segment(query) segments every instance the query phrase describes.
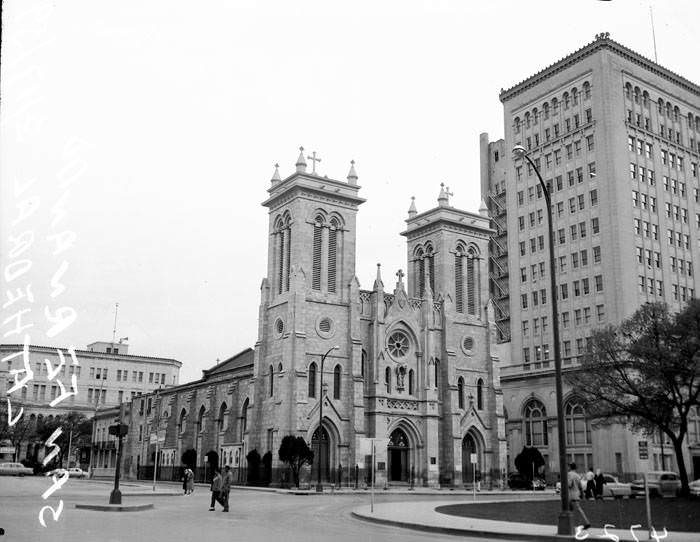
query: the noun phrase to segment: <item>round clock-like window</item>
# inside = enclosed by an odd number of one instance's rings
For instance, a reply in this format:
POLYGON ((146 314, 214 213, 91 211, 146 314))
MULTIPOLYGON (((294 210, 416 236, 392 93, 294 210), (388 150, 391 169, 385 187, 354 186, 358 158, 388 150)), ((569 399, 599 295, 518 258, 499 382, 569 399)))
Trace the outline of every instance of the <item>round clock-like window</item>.
POLYGON ((275 320, 274 328, 277 335, 279 337, 283 334, 284 330, 284 323, 282 319, 281 318, 277 318, 276 322, 275 320))
POLYGON ((402 358, 407 355, 409 348, 409 339, 404 332, 396 331, 391 334, 387 343, 389 354, 395 358, 402 358))

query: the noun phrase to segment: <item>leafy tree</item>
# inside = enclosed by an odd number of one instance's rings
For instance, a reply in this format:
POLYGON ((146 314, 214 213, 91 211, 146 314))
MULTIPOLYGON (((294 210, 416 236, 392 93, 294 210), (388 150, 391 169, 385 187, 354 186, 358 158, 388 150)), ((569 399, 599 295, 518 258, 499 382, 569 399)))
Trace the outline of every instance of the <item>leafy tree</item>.
MULTIPOLYGON (((0 441, 9 441, 16 450, 27 440, 32 436, 34 429, 33 424, 26 413, 26 411, 12 427, 9 426, 7 400, 0 403, 0 441)), ((12 417, 15 418, 19 412, 20 406, 13 404, 12 409, 12 417)))
POLYGON ((278 453, 279 459, 290 467, 293 477, 295 486, 299 488, 299 474, 300 470, 304 464, 313 465, 314 453, 309 447, 303 437, 299 436, 287 435, 282 440, 278 453))
POLYGON ((539 473, 540 469, 545 466, 545 462, 541 453, 537 448, 525 446, 521 452, 516 457, 514 461, 515 466, 519 473, 529 480, 533 480, 533 473, 539 473))
MULTIPOLYGON (((44 418, 43 423, 37 424, 36 435, 41 442, 45 442, 49 439, 56 429, 61 429, 61 433, 54 443, 59 446, 60 450, 57 458, 57 462, 62 465, 64 457, 68 452, 69 444, 72 452, 85 445, 91 439, 92 431, 92 421, 86 418, 85 414, 73 411, 64 416, 58 417, 48 420, 44 418)), ((67 461, 70 462, 70 456, 67 461)))
POLYGON ((651 433, 658 429, 671 440, 676 457, 683 494, 689 494, 688 477, 683 455, 683 442, 688 432, 688 418, 692 407, 698 404, 700 393, 700 300, 692 299, 679 314, 670 314, 666 305, 662 303, 645 304, 619 326, 609 326, 593 332, 589 354, 584 357, 579 370, 569 374, 568 379, 584 400, 589 415, 614 423, 630 424, 633 430, 651 433))

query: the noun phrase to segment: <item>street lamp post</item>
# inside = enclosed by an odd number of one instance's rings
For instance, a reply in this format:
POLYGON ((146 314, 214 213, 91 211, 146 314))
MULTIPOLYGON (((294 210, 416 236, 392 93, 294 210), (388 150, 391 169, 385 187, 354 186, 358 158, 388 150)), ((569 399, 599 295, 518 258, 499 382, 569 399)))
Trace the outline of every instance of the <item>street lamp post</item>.
POLYGON ((324 397, 323 382, 323 370, 325 359, 332 351, 341 348, 336 345, 328 350, 321 358, 320 369, 320 382, 319 405, 319 417, 318 440, 317 476, 316 492, 323 492, 321 468, 321 443, 322 439, 323 401, 324 397))
POLYGON ((556 266, 554 246, 553 218, 550 193, 548 187, 544 182, 538 169, 532 159, 528 156, 527 151, 522 145, 516 145, 513 149, 514 154, 527 160, 534 170, 544 193, 548 219, 550 274, 550 283, 552 312, 556 399, 559 458, 561 509, 558 520, 558 535, 573 535, 572 513, 569 508, 569 496, 568 487, 566 441, 563 400, 562 371, 559 332, 559 318, 556 285, 556 266))

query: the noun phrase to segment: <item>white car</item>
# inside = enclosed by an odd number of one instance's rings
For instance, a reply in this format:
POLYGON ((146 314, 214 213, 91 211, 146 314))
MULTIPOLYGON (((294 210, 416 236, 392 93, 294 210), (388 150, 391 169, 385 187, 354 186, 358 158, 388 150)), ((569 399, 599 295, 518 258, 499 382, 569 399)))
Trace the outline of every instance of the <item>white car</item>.
POLYGON ((79 467, 75 467, 67 469, 71 478, 83 478, 87 476, 87 473, 84 471, 79 467))
POLYGON ((697 479, 689 484, 690 491, 690 495, 694 497, 700 497, 700 479, 697 479))
MULTIPOLYGON (((678 474, 671 471, 652 471, 647 473, 647 478, 649 489, 649 493, 650 497, 659 497, 668 496, 675 497, 679 492, 681 488, 681 482, 678 474)), ((644 478, 632 482, 631 487, 633 495, 641 496, 645 496, 644 478)))
POLYGON ((614 498, 632 497, 632 493, 631 484, 619 482, 619 480, 614 476, 610 474, 604 473, 603 476, 605 483, 603 486, 603 498, 609 497, 614 498))

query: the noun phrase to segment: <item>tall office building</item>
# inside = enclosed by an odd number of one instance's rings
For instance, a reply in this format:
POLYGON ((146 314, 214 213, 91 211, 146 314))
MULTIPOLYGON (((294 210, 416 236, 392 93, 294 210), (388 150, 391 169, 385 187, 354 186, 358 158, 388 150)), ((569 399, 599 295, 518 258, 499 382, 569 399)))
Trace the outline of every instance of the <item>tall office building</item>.
MULTIPOLYGON (((695 295, 698 273, 700 214, 697 167, 700 162, 700 86, 610 39, 608 34, 600 34, 588 45, 499 94, 504 107, 504 139, 490 144, 486 134, 481 136, 482 190, 497 231, 504 231, 492 240, 498 250, 491 255, 491 291, 510 306, 499 322, 503 340, 510 336, 511 364, 502 371, 510 460, 525 444, 539 447, 554 472, 558 467, 547 221, 545 200, 535 172, 525 160, 512 156, 513 146, 524 145, 551 190, 562 353, 564 371, 575 368, 595 327, 622 321, 645 302, 664 301, 675 311, 695 295), (506 258, 508 267, 498 263, 506 258)), ((616 472, 634 472, 661 467, 661 450, 652 439, 617 427, 592 427, 573 390, 564 388, 568 452, 580 467, 598 466, 616 472)), ((688 466, 696 478, 700 475, 697 422, 690 436, 688 466)), ((672 451, 666 447, 664 454, 672 461, 672 451)))

